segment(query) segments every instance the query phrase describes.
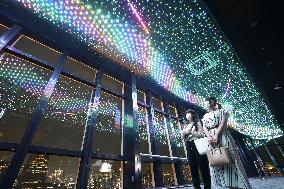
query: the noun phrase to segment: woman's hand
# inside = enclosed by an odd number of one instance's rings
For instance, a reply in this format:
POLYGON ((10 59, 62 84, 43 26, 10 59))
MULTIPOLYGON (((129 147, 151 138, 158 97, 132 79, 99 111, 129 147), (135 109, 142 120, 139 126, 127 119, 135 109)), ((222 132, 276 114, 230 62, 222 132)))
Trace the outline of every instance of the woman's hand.
POLYGON ((213 139, 210 135, 210 137, 206 137, 208 138, 208 142, 209 144, 213 144, 213 139))
POLYGON ((217 133, 212 137, 213 143, 215 143, 217 146, 219 143, 219 135, 217 133))

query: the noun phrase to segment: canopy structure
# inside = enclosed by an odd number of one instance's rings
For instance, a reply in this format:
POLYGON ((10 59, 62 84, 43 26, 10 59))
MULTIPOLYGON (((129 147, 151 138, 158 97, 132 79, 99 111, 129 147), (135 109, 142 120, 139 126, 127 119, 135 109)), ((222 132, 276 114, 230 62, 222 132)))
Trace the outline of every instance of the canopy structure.
POLYGON ((88 45, 92 51, 99 53, 124 66, 141 76, 150 78, 177 96, 191 103, 202 106, 205 98, 209 96, 215 96, 226 110, 230 112, 229 125, 244 134, 249 135, 255 139, 268 139, 277 137, 283 134, 276 120, 262 94, 246 70, 232 46, 214 20, 209 14, 203 2, 196 0, 103 0, 99 1, 91 0, 12 0, 20 6, 34 13, 38 18, 46 21, 56 26, 59 30, 67 32, 88 45))

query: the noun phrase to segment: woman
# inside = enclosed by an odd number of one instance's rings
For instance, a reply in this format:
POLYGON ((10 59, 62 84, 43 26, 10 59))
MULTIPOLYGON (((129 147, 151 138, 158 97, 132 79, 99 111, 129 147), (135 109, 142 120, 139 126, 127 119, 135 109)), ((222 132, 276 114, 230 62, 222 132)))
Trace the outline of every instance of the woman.
POLYGON ((233 160, 233 164, 224 166, 213 166, 215 167, 210 166, 211 181, 213 186, 219 186, 231 188, 238 188, 251 189, 248 179, 239 155, 236 148, 235 142, 230 133, 226 129, 227 127, 228 113, 225 113, 223 109, 219 108, 220 106, 217 102, 216 98, 212 97, 206 98, 205 105, 208 112, 204 116, 202 120, 203 124, 203 129, 208 139, 209 144, 213 146, 220 145, 218 146, 228 147, 231 154, 233 160))
POLYGON ((199 118, 197 114, 194 110, 187 110, 186 113, 186 117, 187 123, 182 131, 181 136, 182 134, 182 139, 185 139, 186 143, 187 152, 187 156, 191 172, 193 185, 195 189, 201 189, 198 168, 199 167, 202 177, 204 184, 204 189, 210 189, 211 187, 211 183, 209 167, 208 160, 206 156, 207 155, 199 155, 199 154, 194 143, 194 140, 199 138, 204 137, 204 135, 201 123, 199 118))

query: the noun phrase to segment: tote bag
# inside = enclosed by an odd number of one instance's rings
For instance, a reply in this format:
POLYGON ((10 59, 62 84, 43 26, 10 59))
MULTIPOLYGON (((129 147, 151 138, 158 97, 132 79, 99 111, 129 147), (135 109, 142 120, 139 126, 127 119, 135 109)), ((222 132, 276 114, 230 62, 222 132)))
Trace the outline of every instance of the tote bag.
POLYGON ((194 142, 199 153, 201 155, 208 154, 206 153, 210 150, 210 146, 208 142, 208 138, 206 137, 202 137, 204 138, 201 138, 194 140, 194 142))

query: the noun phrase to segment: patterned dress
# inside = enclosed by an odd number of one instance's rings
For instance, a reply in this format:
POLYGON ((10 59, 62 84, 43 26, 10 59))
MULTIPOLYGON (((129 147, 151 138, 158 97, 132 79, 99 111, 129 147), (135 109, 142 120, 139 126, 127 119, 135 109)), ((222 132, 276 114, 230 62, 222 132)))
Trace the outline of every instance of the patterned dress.
MULTIPOLYGON (((211 181, 212 185, 226 187, 235 187, 247 189, 251 189, 247 176, 242 163, 239 155, 237 149, 235 142, 230 133, 225 129, 219 139, 220 143, 220 146, 228 147, 231 153, 234 163, 230 165, 210 167, 211 181)), ((225 114, 223 109, 219 110, 219 109, 205 114, 202 120, 203 124, 208 128, 210 136, 214 136, 217 131, 217 129, 223 118, 225 114)))

